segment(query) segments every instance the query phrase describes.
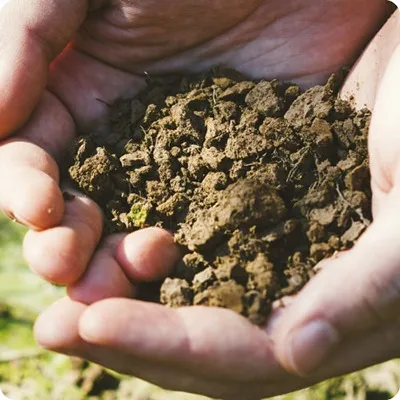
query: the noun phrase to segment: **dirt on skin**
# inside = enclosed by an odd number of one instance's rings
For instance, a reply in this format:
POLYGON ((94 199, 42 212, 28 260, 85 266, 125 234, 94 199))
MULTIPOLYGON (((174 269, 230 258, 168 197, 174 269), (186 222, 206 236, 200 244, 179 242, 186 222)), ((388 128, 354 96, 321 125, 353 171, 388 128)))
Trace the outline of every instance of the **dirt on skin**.
POLYGON ((106 217, 105 232, 132 231, 152 224, 172 230, 185 255, 158 291, 160 302, 172 306, 205 305, 229 308, 247 317, 256 324, 264 323, 274 300, 298 292, 315 273, 314 267, 320 261, 338 251, 350 248, 370 223, 371 198, 367 149, 367 134, 371 112, 353 110, 350 104, 338 99, 339 81, 333 75, 325 86, 316 86, 303 93, 298 86, 275 81, 250 81, 234 71, 216 69, 209 73, 198 76, 150 80, 148 88, 135 99, 122 100, 111 106, 110 132, 106 135, 93 132, 78 139, 73 149, 73 156, 69 166, 69 175, 78 187, 101 205, 106 217))

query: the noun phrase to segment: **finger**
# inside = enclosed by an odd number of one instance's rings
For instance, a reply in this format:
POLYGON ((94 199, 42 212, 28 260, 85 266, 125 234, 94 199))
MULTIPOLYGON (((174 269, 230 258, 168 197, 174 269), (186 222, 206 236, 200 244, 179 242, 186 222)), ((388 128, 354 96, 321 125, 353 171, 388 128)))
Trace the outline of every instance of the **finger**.
POLYGON ((34 330, 34 334, 37 341, 41 346, 54 351, 66 351, 66 349, 71 352, 76 349, 79 349, 84 343, 80 336, 77 328, 79 319, 87 307, 83 304, 71 301, 68 297, 64 297, 53 304, 39 316, 35 323, 34 330))
POLYGON ((65 213, 62 221, 59 226, 42 231, 29 231, 24 240, 24 256, 32 269, 47 280, 53 283, 63 285, 70 285, 77 281, 83 274, 101 237, 102 231, 102 215, 100 210, 94 202, 80 194, 73 192, 74 197, 68 196, 65 205, 65 213))
POLYGON ((6 1, 0 9, 0 23, 2 30, 0 45, 1 60, 0 65, 0 80, 2 84, 2 90, 0 96, 0 137, 7 135, 21 125, 28 118, 38 101, 46 84, 48 67, 52 60, 63 50, 83 21, 87 12, 88 0, 55 1, 43 0, 27 0, 23 1, 6 1))
POLYGON ((161 386, 166 389, 183 391, 196 392, 214 397, 232 400, 256 400, 260 398, 261 389, 265 384, 256 383, 243 391, 243 383, 231 381, 224 382, 217 377, 213 379, 204 378, 198 373, 194 374, 184 368, 171 366, 169 362, 164 363, 150 361, 134 357, 128 352, 105 347, 89 343, 80 337, 78 331, 80 320, 87 307, 80 303, 64 298, 54 304, 47 310, 40 315, 35 325, 35 337, 39 344, 47 349, 82 358, 88 359, 101 365, 119 372, 137 377, 161 386))
MULTIPOLYGON (((282 374, 282 377, 268 383, 265 389, 264 396, 275 396, 312 386, 318 383, 335 376, 339 376, 363 369, 383 362, 398 357, 399 353, 399 348, 398 333, 400 329, 400 324, 398 319, 387 324, 382 324, 379 328, 355 337, 340 345, 320 367, 313 372, 306 376, 301 376, 282 374)), ((271 340, 278 342, 280 333, 277 329, 271 336, 271 340)), ((317 343, 313 351, 316 350, 317 343)))
POLYGON ((382 323, 378 328, 354 337, 341 344, 331 357, 318 369, 313 377, 320 381, 330 377, 344 374, 360 370, 398 357, 400 352, 399 339, 400 323, 393 319, 385 324, 382 323))
POLYGON ((293 303, 279 325, 276 345, 278 356, 288 370, 301 374, 307 374, 316 369, 342 343, 358 335, 363 335, 397 316, 400 305, 400 254, 398 246, 400 239, 399 229, 400 219, 398 208, 400 193, 398 189, 393 189, 388 198, 385 209, 380 211, 379 216, 360 239, 353 249, 337 259, 331 259, 329 268, 325 268, 306 286, 293 303))
POLYGON ((57 159, 74 135, 74 123, 64 106, 50 93, 45 92, 42 97, 37 109, 31 119, 20 131, 18 137, 3 142, 0 146, 0 209, 29 227, 38 230, 47 228, 57 225, 61 220, 63 213, 63 203, 62 194, 58 186, 59 176, 58 166, 52 157, 57 159))
POLYGON ((372 204, 373 216, 377 216, 392 185, 390 175, 398 158, 396 149, 399 149, 397 122, 397 91, 394 87, 400 87, 400 83, 398 78, 399 54, 398 47, 399 43, 398 39, 400 32, 400 14, 397 10, 388 20, 381 30, 370 43, 350 72, 341 91, 341 97, 347 99, 358 109, 367 108, 374 111, 372 123, 369 135, 369 146, 372 177, 371 186, 374 194, 372 204), (391 156, 396 154, 396 160, 391 156))
POLYGON ((116 250, 116 259, 119 263, 128 277, 134 282, 153 281, 165 277, 182 256, 178 246, 174 242, 173 235, 166 230, 152 227, 134 232, 124 238, 116 250))
POLYGON ((27 167, 21 166, 17 166, 12 170, 4 169, 0 167, 0 207, 7 215, 16 220, 33 229, 42 229, 56 224, 61 220, 63 213, 63 204, 62 195, 56 181, 42 171, 27 167))
POLYGON ((282 374, 282 368, 276 363, 268 337, 262 330, 239 315, 229 310, 203 307, 191 307, 174 310, 160 305, 124 299, 109 299, 91 305, 81 317, 79 330, 80 336, 90 343, 127 353, 134 357, 155 362, 166 363, 172 367, 178 367, 197 374, 208 377, 216 375, 223 379, 231 379, 243 382, 260 379, 264 380, 282 374))
POLYGON ((174 243, 172 235, 166 231, 158 228, 146 228, 127 235, 114 235, 104 241, 100 246, 82 278, 74 284, 68 287, 68 293, 71 299, 87 304, 104 299, 114 297, 133 297, 135 293, 133 282, 153 281, 162 278, 170 271, 181 256, 178 248, 174 243))
POLYGON ((111 235, 103 241, 95 254, 81 279, 67 288, 67 293, 70 298, 75 301, 86 304, 90 304, 103 299, 115 297, 133 297, 135 293, 134 286, 126 276, 115 258, 115 252, 118 245, 125 235, 111 235))
POLYGON ((398 36, 400 32, 400 13, 395 11, 380 31, 369 44, 353 67, 346 79, 341 92, 341 97, 350 100, 353 105, 358 109, 362 109, 366 107, 373 111, 379 87, 391 57, 398 44, 398 36))

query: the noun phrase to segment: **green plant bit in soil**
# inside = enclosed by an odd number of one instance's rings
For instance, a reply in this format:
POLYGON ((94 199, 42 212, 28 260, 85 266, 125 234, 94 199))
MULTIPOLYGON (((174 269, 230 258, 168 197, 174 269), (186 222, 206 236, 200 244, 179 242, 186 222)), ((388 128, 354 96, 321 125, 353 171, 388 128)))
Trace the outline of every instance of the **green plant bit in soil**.
POLYGON ((216 69, 206 75, 150 80, 148 88, 135 99, 118 101, 111 108, 110 130, 107 136, 94 132, 79 138, 75 144, 68 174, 78 187, 100 204, 105 214, 105 228, 107 233, 133 230, 151 225, 164 227, 175 232, 175 240, 184 250, 184 257, 158 291, 158 301, 173 307, 195 305, 205 305, 229 308, 247 317, 256 324, 264 323, 274 300, 298 292, 314 274, 314 266, 323 259, 352 246, 371 221, 370 207, 371 199, 367 150, 367 136, 370 114, 367 110, 356 112, 349 103, 338 99, 339 84, 333 75, 325 86, 316 86, 303 93, 298 86, 272 81, 249 81, 236 72, 216 69))

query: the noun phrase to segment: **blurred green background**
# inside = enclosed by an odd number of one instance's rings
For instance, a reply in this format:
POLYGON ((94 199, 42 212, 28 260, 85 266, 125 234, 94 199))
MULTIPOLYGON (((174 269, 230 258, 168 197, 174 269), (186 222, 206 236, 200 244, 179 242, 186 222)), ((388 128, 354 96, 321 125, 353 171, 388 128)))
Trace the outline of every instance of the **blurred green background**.
MULTIPOLYGON (((37 314, 53 301, 63 295, 63 289, 53 286, 42 281, 26 267, 21 254, 21 244, 25 230, 0 214, 0 388, 13 400, 37 399, 48 400, 208 400, 203 397, 166 391, 134 378, 122 377, 82 361, 43 351, 35 344, 32 334, 32 325, 37 314)), ((387 400, 395 395, 400 387, 400 360, 394 360, 388 363, 344 377, 333 379, 309 389, 276 398, 282 400, 319 400, 328 399, 387 400)))

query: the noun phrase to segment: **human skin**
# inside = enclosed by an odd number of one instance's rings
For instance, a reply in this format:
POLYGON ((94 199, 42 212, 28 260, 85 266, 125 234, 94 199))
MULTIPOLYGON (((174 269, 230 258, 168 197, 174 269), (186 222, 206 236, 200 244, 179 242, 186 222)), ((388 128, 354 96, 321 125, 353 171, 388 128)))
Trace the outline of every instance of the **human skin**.
MULTIPOLYGON (((375 222, 353 250, 331 261, 288 307, 276 311, 267 327, 260 329, 228 310, 197 307, 174 310, 133 300, 135 283, 163 277, 180 257, 169 233, 154 228, 104 239, 101 243, 101 213, 93 202, 77 193, 75 200, 63 203, 57 164, 77 131, 105 128, 107 104, 122 96, 132 96, 144 87, 143 72, 158 74, 204 70, 215 64, 225 64, 255 78, 276 78, 295 81, 305 87, 322 82, 332 72, 354 60, 383 23, 389 10, 385 0, 370 0, 366 8, 364 0, 332 0, 318 3, 304 0, 279 1, 275 0, 165 1, 137 0, 112 2, 72 0, 67 3, 55 0, 23 1, 11 0, 0 9, 0 21, 3 31, 0 41, 0 75, 3 86, 0 95, 0 136, 13 135, 0 146, 0 206, 8 214, 31 228, 25 240, 24 253, 31 267, 49 281, 67 286, 70 297, 57 302, 39 318, 35 328, 37 340, 47 348, 93 360, 108 367, 143 378, 165 387, 229 399, 256 399, 304 387, 326 378, 394 357, 398 355, 396 307, 400 297, 395 278, 397 273, 397 197, 396 182, 398 149, 395 92, 391 89, 400 85, 395 72, 398 59, 396 44, 390 41, 398 32, 396 18, 378 49, 387 49, 382 53, 372 50, 359 63, 354 76, 367 78, 355 96, 375 107, 370 137, 371 169, 373 180, 375 222), (314 321, 298 352, 292 344, 305 335, 295 333, 304 323, 314 321), (329 356, 329 342, 330 338, 336 350, 329 356), (308 343, 312 333, 320 334, 312 344, 308 343), (389 57, 390 68, 383 74, 389 57)), ((355 87, 350 80, 347 88, 355 87)))

